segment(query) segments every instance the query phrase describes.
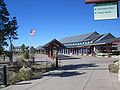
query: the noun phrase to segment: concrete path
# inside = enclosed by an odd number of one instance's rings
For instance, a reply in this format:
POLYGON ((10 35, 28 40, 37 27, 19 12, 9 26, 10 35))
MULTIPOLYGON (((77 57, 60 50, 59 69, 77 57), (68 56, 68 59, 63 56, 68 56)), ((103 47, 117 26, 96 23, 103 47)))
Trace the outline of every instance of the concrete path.
MULTIPOLYGON (((113 81, 113 80, 110 73, 109 74, 108 68, 107 68, 109 64, 113 62, 113 59, 111 58, 103 58, 85 57, 78 57, 64 56, 60 56, 60 62, 61 68, 58 68, 58 70, 51 71, 47 73, 45 73, 41 79, 32 80, 28 81, 24 81, 19 83, 15 85, 12 85, 0 90, 118 90, 118 88, 113 81)), ((120 87, 119 89, 120 90, 120 87)))

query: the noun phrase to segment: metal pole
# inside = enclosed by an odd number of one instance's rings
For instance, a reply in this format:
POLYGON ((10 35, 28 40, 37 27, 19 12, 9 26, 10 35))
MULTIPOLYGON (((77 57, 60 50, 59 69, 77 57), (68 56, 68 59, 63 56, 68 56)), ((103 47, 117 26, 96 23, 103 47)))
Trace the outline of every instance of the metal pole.
MULTIPOLYGON (((30 44, 29 51, 29 56, 31 60, 31 34, 29 37, 30 44)), ((30 31, 30 33, 31 33, 31 32, 30 31)))

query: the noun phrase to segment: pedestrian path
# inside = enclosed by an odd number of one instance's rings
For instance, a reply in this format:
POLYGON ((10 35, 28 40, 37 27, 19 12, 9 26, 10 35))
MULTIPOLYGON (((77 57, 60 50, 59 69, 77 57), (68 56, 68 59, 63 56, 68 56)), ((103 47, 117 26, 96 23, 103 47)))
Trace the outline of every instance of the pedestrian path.
POLYGON ((109 73, 108 69, 104 69, 102 68, 107 68, 107 65, 111 63, 112 63, 112 59, 105 59, 95 58, 91 57, 93 58, 87 58, 75 59, 65 60, 67 59, 61 61, 62 67, 56 70, 45 73, 41 79, 32 80, 28 81, 24 81, 19 83, 15 85, 12 85, 0 90, 120 90, 118 81, 116 86, 116 84, 115 77, 111 77, 113 76, 109 73), (101 68, 103 69, 100 69, 101 68))

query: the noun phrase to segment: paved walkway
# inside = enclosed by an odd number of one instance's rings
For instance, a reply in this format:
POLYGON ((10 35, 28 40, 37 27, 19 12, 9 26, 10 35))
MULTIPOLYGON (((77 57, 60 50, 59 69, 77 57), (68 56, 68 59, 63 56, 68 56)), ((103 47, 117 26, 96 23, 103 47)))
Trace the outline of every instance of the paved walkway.
POLYGON ((32 80, 28 81, 24 81, 19 83, 15 85, 12 85, 1 90, 120 90, 119 86, 120 83, 117 83, 118 85, 114 84, 116 83, 115 78, 112 78, 110 72, 109 74, 108 68, 107 68, 109 64, 113 62, 113 59, 111 58, 102 58, 86 57, 82 58, 74 57, 64 56, 60 56, 61 66, 62 67, 57 70, 51 71, 47 73, 45 73, 41 79, 32 80))

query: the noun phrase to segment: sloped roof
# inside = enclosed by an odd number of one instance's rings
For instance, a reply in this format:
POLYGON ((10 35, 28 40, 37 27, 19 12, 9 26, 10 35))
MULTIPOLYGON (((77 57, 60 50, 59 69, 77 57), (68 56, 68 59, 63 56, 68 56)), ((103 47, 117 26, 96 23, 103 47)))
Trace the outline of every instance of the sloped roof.
POLYGON ((120 38, 112 38, 108 39, 104 39, 98 42, 99 43, 112 43, 116 41, 120 41, 120 38))
POLYGON ((95 43, 102 43, 100 42, 107 40, 116 38, 110 33, 107 33, 102 35, 101 34, 100 38, 95 41, 95 43), (104 39, 106 36, 110 35, 111 35, 111 38, 105 39, 104 39))
POLYGON ((91 41, 95 42, 95 41, 101 37, 101 35, 96 35, 95 37, 91 38, 91 41))
POLYGON ((49 42, 43 46, 41 47, 43 48, 47 48, 55 45, 56 46, 59 48, 62 47, 64 48, 65 47, 62 43, 55 39, 53 39, 53 40, 49 42))
POLYGON ((94 33, 96 32, 90 32, 90 33, 78 35, 75 36, 65 37, 59 40, 61 43, 68 43, 77 42, 81 42, 88 38, 90 36, 94 33))
POLYGON ((108 34, 109 33, 100 35, 100 36, 101 37, 94 42, 98 42, 108 35, 108 34))

